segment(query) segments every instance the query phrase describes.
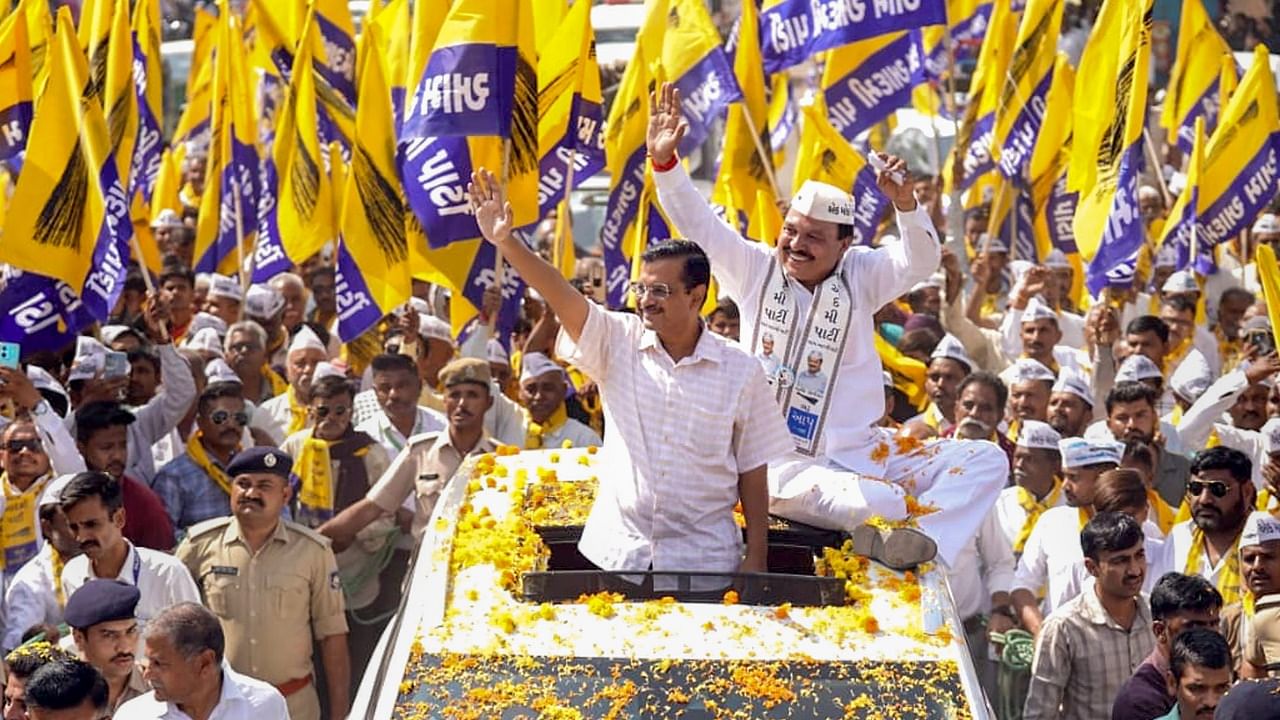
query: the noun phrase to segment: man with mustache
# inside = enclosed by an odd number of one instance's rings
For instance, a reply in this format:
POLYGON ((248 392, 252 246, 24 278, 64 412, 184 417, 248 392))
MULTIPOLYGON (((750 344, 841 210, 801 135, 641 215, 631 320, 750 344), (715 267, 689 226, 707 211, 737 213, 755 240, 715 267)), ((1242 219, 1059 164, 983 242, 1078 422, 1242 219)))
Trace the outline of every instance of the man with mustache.
POLYGON ((1007 460, 997 447, 979 442, 931 444, 929 453, 877 451, 890 445, 892 430, 875 426, 883 414, 883 392, 877 387, 882 367, 875 349, 874 313, 937 271, 941 246, 927 210, 917 201, 904 161, 881 153, 887 171, 878 173, 877 185, 894 207, 900 239, 886 240, 877 248, 855 246, 856 205, 845 190, 810 180, 800 187, 787 211, 775 249, 746 239, 716 215, 694 186, 676 153, 688 126, 682 116, 680 91, 667 82, 654 92, 646 144, 660 203, 679 233, 702 246, 714 264, 721 290, 742 309, 742 345, 757 355, 764 332, 773 332, 782 367, 771 388, 791 431, 795 452, 769 464, 770 512, 803 522, 853 532, 858 552, 873 550, 883 539, 864 522, 875 514, 893 521, 907 517, 904 483, 908 478, 920 500, 939 509, 917 520, 926 537, 911 543, 914 557, 901 560, 921 562, 938 550, 949 564, 977 531, 1008 476, 1007 460), (790 385, 804 371, 815 351, 828 358, 824 370, 829 380, 820 397, 807 398, 790 385))
POLYGON ((1220 446, 1198 453, 1191 467, 1192 476, 1185 493, 1191 512, 1191 519, 1175 525, 1168 535, 1162 568, 1199 575, 1215 585, 1228 605, 1241 599, 1241 571, 1239 547, 1241 535, 1255 502, 1256 490, 1252 482, 1252 462, 1243 452, 1220 446))
POLYGON ((1154 647, 1150 612, 1141 592, 1147 569, 1143 531, 1137 520, 1120 512, 1102 512, 1092 517, 1078 534, 1087 570, 1093 581, 1075 597, 1054 611, 1044 622, 1037 641, 1023 719, 1094 720, 1108 716, 1117 691, 1154 647))
POLYGON ((599 446, 603 440, 589 427, 568 415, 565 403, 569 386, 569 379, 564 369, 542 353, 533 352, 523 355, 520 378, 520 399, 525 411, 525 449, 557 448, 567 441, 574 447, 599 446))
POLYGON ((943 432, 941 436, 969 440, 986 440, 996 443, 1006 455, 1008 462, 1013 463, 1014 443, 1006 435, 996 430, 1003 415, 1007 400, 1007 391, 1003 382, 994 374, 983 371, 976 371, 965 377, 959 384, 955 409, 956 426, 943 432))
POLYGON ((1046 366, 1032 358, 1021 358, 1000 375, 1009 388, 1009 403, 1008 412, 1011 428, 1021 421, 1027 420, 1046 421, 1052 388, 1056 378, 1053 372, 1046 366))
POLYGON ((1158 393, 1148 385, 1137 381, 1117 382, 1107 394, 1105 404, 1107 417, 1104 423, 1095 423, 1085 432, 1085 437, 1112 439, 1125 443, 1138 440, 1151 444, 1159 452, 1154 477, 1154 488, 1171 508, 1181 505, 1192 463, 1169 445, 1176 440, 1184 447, 1194 447, 1181 442, 1180 438, 1171 438, 1165 432, 1157 411, 1158 393))
POLYGON ((973 369, 974 365, 960 341, 948 333, 934 348, 926 369, 925 390, 931 401, 923 413, 909 420, 905 424, 909 431, 918 437, 934 437, 947 432, 956 425, 956 407, 960 384, 973 369))
POLYGON ((137 587, 117 580, 94 579, 85 584, 67 599, 66 621, 72 630, 72 636, 82 658, 99 671, 108 684, 108 711, 113 714, 122 703, 146 693, 149 689, 135 660, 135 654, 140 644, 140 629, 135 613, 141 595, 137 587))
POLYGON ((292 496, 290 475, 294 458, 274 447, 254 447, 237 454, 227 469, 234 482, 232 517, 212 520, 194 527, 175 555, 200 582, 203 600, 218 617, 225 635, 227 662, 238 672, 269 682, 284 696, 293 720, 319 720, 323 713, 314 678, 313 644, 322 660, 329 717, 344 717, 349 709, 350 667, 344 597, 335 558, 325 537, 307 527, 280 519, 292 496))
POLYGON ((288 436, 310 426, 307 410, 309 391, 317 364, 326 360, 328 356, 327 349, 317 334, 307 326, 302 326, 294 336, 288 348, 285 367, 288 389, 263 403, 253 414, 251 426, 266 431, 278 446, 288 436))
POLYGON ((440 379, 445 389, 444 398, 448 426, 446 430, 426 433, 412 437, 362 500, 357 501, 319 527, 319 532, 332 540, 335 553, 348 548, 360 531, 383 515, 395 513, 410 495, 416 496, 416 509, 412 526, 413 538, 420 539, 440 494, 466 457, 495 451, 498 445, 486 434, 484 427, 485 413, 493 403, 488 361, 477 358, 461 358, 448 363, 440 372, 440 379))
POLYGON ((1252 602, 1252 613, 1246 612, 1243 622, 1242 635, 1244 648, 1242 670, 1243 676, 1259 678, 1280 672, 1280 520, 1265 512, 1255 511, 1249 517, 1240 538, 1240 562, 1249 596, 1252 602))
POLYGON ((143 624, 165 607, 178 602, 198 599, 199 595, 191 576, 183 565, 171 555, 133 545, 123 535, 126 516, 119 482, 104 473, 86 471, 71 478, 60 494, 62 511, 66 514, 68 525, 83 553, 67 562, 62 574, 62 585, 67 598, 94 578, 116 579, 137 587, 141 595, 135 616, 143 624))
POLYGON ((1061 368, 1070 368, 1081 372, 1088 363, 1083 350, 1062 344, 1063 334, 1060 325, 1059 313, 1043 301, 1038 293, 1042 290, 1048 276, 1048 269, 1036 265, 1026 272, 1016 285, 1009 309, 1002 320, 1003 348, 1010 360, 1021 358, 1033 359, 1055 372, 1061 368))
MULTIPOLYGON (((1187 631, 1178 636, 1171 649, 1166 683, 1169 692, 1176 700, 1172 709, 1156 720, 1189 720, 1193 718, 1211 719, 1217 717, 1216 710, 1232 685, 1231 652, 1226 639, 1214 629, 1196 628, 1187 631)), ((1265 715, 1249 715, 1253 720, 1265 720, 1265 715)))
POLYGON ((149 486, 133 478, 126 472, 129 444, 129 430, 137 417, 118 403, 102 400, 80 407, 75 415, 77 447, 84 458, 88 470, 106 473, 120 482, 128 521, 123 532, 129 540, 143 547, 164 551, 170 551, 175 544, 172 524, 161 500, 149 486))
POLYGON ((1065 438, 1082 436, 1091 421, 1093 416, 1094 397, 1089 382, 1081 373, 1068 369, 1061 369, 1050 393, 1048 408, 1048 423, 1065 438))
POLYGON ((184 530, 197 523, 213 518, 224 517, 230 514, 231 479, 225 468, 240 447, 249 420, 241 384, 222 380, 209 383, 201 393, 197 403, 196 430, 188 438, 185 453, 166 464, 156 476, 153 488, 162 501, 175 528, 184 530))

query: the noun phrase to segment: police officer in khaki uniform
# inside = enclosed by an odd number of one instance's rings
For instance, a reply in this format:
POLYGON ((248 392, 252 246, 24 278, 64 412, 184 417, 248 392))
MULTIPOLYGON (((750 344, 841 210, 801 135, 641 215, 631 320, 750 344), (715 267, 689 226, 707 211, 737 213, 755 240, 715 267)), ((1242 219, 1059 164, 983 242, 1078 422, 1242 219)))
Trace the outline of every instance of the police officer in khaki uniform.
POLYGON ((320 720, 321 711, 312 665, 313 637, 318 641, 331 717, 344 717, 349 709, 350 676, 345 609, 335 558, 326 538, 298 524, 281 520, 280 514, 292 495, 289 476, 294 460, 274 447, 254 447, 236 455, 227 468, 233 482, 232 517, 214 519, 195 525, 175 553, 198 581, 205 604, 219 617, 226 637, 226 658, 235 671, 273 684, 285 697, 292 720, 320 720))
POLYGON ((363 499, 353 504, 319 528, 319 532, 332 539, 334 548, 340 552, 351 544, 359 531, 382 515, 393 513, 411 493, 416 493, 417 504, 413 525, 413 538, 419 541, 441 491, 467 456, 493 452, 498 445, 484 433, 484 415, 494 401, 490 393, 490 367, 484 359, 462 358, 452 361, 439 371, 439 377, 445 389, 444 396, 445 411, 449 425, 446 431, 425 433, 413 437, 363 499))

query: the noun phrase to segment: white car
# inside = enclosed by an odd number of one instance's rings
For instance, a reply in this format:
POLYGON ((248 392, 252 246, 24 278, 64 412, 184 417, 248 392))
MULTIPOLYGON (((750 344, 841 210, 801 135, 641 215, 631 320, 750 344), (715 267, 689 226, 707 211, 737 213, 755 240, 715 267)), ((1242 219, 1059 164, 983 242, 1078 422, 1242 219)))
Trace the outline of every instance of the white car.
POLYGON ((577 553, 577 539, 600 478, 628 479, 626 469, 611 469, 594 448, 521 452, 511 448, 467 463, 443 490, 413 563, 402 605, 383 637, 356 696, 350 718, 593 718, 828 717, 989 718, 990 712, 977 683, 943 572, 924 566, 918 576, 888 571, 852 554, 839 534, 778 524, 770 530, 770 573, 729 576, 665 572, 653 577, 683 586, 723 587, 694 599, 677 591, 645 594, 636 589, 637 574, 600 572, 577 553))

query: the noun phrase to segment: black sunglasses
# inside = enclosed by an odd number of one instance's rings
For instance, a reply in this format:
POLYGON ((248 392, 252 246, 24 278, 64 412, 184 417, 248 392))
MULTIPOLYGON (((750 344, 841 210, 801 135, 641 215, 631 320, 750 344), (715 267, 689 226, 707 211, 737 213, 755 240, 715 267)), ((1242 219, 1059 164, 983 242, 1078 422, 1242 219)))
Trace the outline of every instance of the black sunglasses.
POLYGON ((43 453, 43 445, 41 440, 32 438, 34 439, 19 439, 9 440, 6 444, 5 448, 9 452, 17 454, 25 450, 35 453, 43 453))
POLYGON ((1230 490, 1229 486, 1223 481, 1207 481, 1191 480, 1187 486, 1187 492, 1190 497, 1199 497, 1207 487, 1214 497, 1221 498, 1225 496, 1230 490))
POLYGON ((233 413, 222 409, 213 411, 208 418, 216 425, 221 425, 226 424, 229 420, 233 420, 241 427, 246 426, 249 422, 249 417, 248 413, 241 411, 233 413))
POLYGON ((332 413, 336 417, 341 417, 346 415, 350 408, 345 405, 338 405, 334 406, 316 406, 313 410, 317 418, 323 419, 327 417, 332 413))

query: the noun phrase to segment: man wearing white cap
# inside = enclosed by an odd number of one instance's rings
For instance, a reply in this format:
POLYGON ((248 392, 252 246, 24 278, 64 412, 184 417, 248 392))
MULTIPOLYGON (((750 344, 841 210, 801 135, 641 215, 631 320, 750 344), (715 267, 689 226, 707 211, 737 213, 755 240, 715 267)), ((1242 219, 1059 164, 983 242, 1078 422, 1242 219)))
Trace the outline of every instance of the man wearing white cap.
POLYGON ((1072 299, 1072 288, 1074 283, 1075 271, 1067 257, 1060 249, 1054 248, 1046 257, 1043 264, 1049 271, 1042 293, 1049 306, 1059 309, 1060 326, 1063 332, 1063 344, 1074 347, 1082 347, 1084 343, 1084 319, 1072 299))
POLYGON ((1241 571, 1252 603, 1252 613, 1245 612, 1241 633, 1243 649, 1242 676, 1256 678, 1280 673, 1280 520, 1268 513, 1256 511, 1249 515, 1241 534, 1239 545, 1241 571))
POLYGON ((1102 473, 1117 468, 1122 458, 1123 446, 1115 442, 1068 438, 1059 442, 1063 474, 1062 493, 1067 505, 1045 509, 1035 523, 1023 547, 1013 582, 1012 599, 1024 627, 1033 634, 1037 634, 1044 617, 1070 598, 1075 566, 1082 558, 1079 542, 1072 542, 1093 513, 1092 506, 1098 478, 1102 473), (1043 594, 1043 601, 1037 600, 1043 594))
POLYGON ((205 300, 204 311, 218 318, 228 325, 237 322, 240 318, 243 296, 243 291, 239 281, 235 278, 219 274, 213 274, 210 278, 210 283, 205 300))
POLYGON ((312 376, 317 364, 327 359, 327 349, 315 332, 304 324, 299 329, 288 349, 286 371, 289 386, 287 391, 266 401, 254 412, 251 425, 267 432, 278 445, 287 437, 311 425, 307 409, 312 376))
POLYGON ((908 177, 897 183, 893 176, 906 170, 905 161, 884 155, 889 171, 878 174, 878 185, 895 205, 899 238, 878 248, 852 247, 855 206, 847 192, 822 183, 807 181, 793 199, 775 248, 745 240, 711 210, 676 157, 676 149, 687 127, 681 116, 678 90, 668 82, 655 94, 647 141, 660 203, 681 235, 702 245, 714 263, 722 291, 734 300, 742 311, 741 344, 757 355, 763 351, 762 338, 771 333, 782 366, 770 380, 797 449, 788 459, 770 464, 771 512, 804 522, 846 530, 857 528, 873 514, 896 520, 906 518, 905 490, 892 482, 911 478, 921 500, 940 509, 918 520, 919 526, 937 541, 947 562, 976 532, 1007 475, 1007 461, 997 447, 978 442, 932 444, 929 453, 876 452, 888 446, 888 431, 875 426, 883 414, 883 393, 877 382, 882 369, 874 345, 874 312, 937 270, 940 244, 927 211, 916 202, 908 177), (795 388, 794 378, 806 369, 817 352, 830 382, 819 398, 807 399, 795 388))
POLYGON ((940 273, 936 273, 913 286, 906 295, 906 300, 913 313, 937 318, 941 315, 942 291, 944 286, 945 276, 940 273))
POLYGON ((955 425, 955 408, 960 383, 973 369, 973 362, 965 352, 963 345, 953 336, 948 334, 935 346, 926 369, 925 390, 931 401, 923 413, 907 421, 906 426, 909 432, 918 437, 934 437, 946 432, 955 425))
POLYGON ((565 403, 568 387, 568 380, 564 369, 541 353, 529 353, 523 356, 520 380, 520 400, 525 409, 525 449, 560 448, 566 441, 573 447, 582 447, 601 444, 602 440, 591 428, 567 415, 565 403))
POLYGON ((1184 271, 1170 277, 1164 286, 1176 288, 1184 292, 1172 293, 1166 292, 1162 295, 1159 314, 1170 330, 1169 353, 1163 368, 1174 368, 1193 352, 1199 352, 1204 355, 1214 373, 1218 373, 1222 367, 1217 340, 1204 324, 1197 321, 1197 307, 1201 293, 1194 277, 1184 277, 1184 271), (1188 280, 1187 285, 1177 282, 1181 278, 1188 280), (1187 290, 1188 286, 1195 290, 1187 290))
MULTIPOLYGON (((983 633, 969 640, 971 653, 981 652, 981 659, 986 660, 987 633, 1001 633, 1015 627, 1017 620, 1011 596, 1017 557, 1021 555, 1027 539, 1041 514, 1062 503, 1061 481, 1055 475, 1060 464, 1057 433, 1045 423, 1029 421, 1023 425, 1015 447, 1014 472, 1015 486, 1003 489, 979 530, 977 537, 969 542, 947 575, 968 635, 971 623, 968 607, 974 604, 970 596, 979 595, 984 602, 978 609, 989 618, 983 633), (984 593, 975 593, 971 586, 978 582, 983 582, 984 593)), ((974 658, 981 677, 993 670, 974 658)), ((988 689, 989 696, 995 697, 994 691, 988 689)))
MULTIPOLYGON (((1026 289, 1026 277, 1043 268, 1034 268, 1019 283, 1015 290, 1016 294, 1001 324, 1004 351, 1011 361, 1023 357, 1036 360, 1056 373, 1059 368, 1068 367, 1085 374, 1089 373, 1089 361, 1083 350, 1083 323, 1081 321, 1079 345, 1074 347, 1064 343, 1064 336, 1059 313, 1055 311, 1037 295, 1030 294, 1026 289)), ((1035 275, 1040 278, 1036 288, 1042 285, 1047 272, 1039 272, 1035 275)))
POLYGON ((1089 383, 1081 374, 1068 368, 1063 368, 1059 373, 1050 392, 1048 411, 1048 423, 1063 437, 1081 437, 1092 419, 1095 400, 1089 383))
POLYGON ((1025 420, 1047 421, 1048 408, 1055 377, 1052 371, 1038 361, 1028 358, 1022 358, 1004 372, 1001 377, 1009 388, 1009 400, 1008 407, 1011 426, 1016 434, 1016 423, 1025 420))
POLYGON ((224 358, 240 379, 243 388, 245 400, 257 404, 287 391, 287 383, 266 361, 267 334, 259 324, 249 319, 233 324, 228 330, 224 345, 224 358))
POLYGON ((1141 382, 1162 395, 1164 391, 1164 374, 1147 356, 1140 354, 1132 354, 1123 360, 1116 372, 1115 382, 1141 382))
POLYGON ((259 324, 267 334, 266 351, 267 363, 273 367, 283 367, 287 364, 288 347, 290 336, 282 321, 286 304, 284 296, 272 286, 261 284, 250 285, 245 294, 244 307, 244 317, 259 324))
POLYGON ((508 391, 512 374, 510 354, 497 338, 490 338, 486 344, 486 359, 489 363, 492 377, 505 394, 509 395, 508 391))
POLYGON ((8 584, 4 594, 3 635, 0 644, 5 653, 20 645, 22 636, 28 629, 37 624, 59 625, 62 621, 66 595, 61 588, 61 571, 67 561, 82 552, 69 527, 65 514, 61 512, 59 494, 72 475, 62 475, 48 485, 40 497, 37 510, 40 534, 45 542, 38 555, 20 569, 8 584))
POLYGON ((1173 411, 1162 417, 1162 421, 1178 426, 1191 406, 1204 395, 1216 379, 1202 355, 1196 353, 1184 360, 1169 377, 1168 386, 1175 403, 1173 411))

